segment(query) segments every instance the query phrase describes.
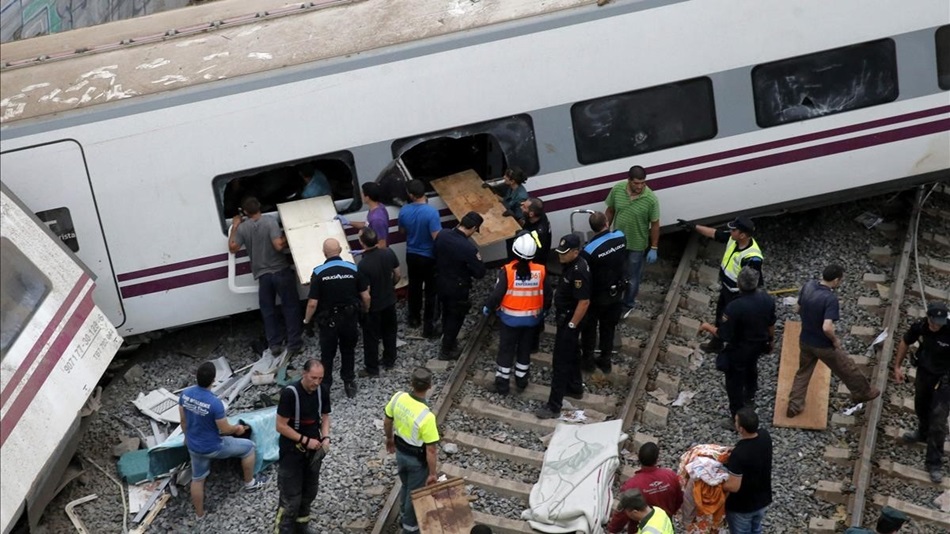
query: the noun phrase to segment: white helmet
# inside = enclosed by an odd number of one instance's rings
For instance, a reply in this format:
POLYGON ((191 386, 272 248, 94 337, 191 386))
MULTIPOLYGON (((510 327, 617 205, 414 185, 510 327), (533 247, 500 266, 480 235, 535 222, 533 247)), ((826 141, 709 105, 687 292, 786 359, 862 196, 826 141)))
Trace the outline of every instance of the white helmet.
POLYGON ((515 255, 526 260, 532 260, 536 254, 538 246, 532 235, 526 233, 516 238, 513 244, 512 249, 515 255))

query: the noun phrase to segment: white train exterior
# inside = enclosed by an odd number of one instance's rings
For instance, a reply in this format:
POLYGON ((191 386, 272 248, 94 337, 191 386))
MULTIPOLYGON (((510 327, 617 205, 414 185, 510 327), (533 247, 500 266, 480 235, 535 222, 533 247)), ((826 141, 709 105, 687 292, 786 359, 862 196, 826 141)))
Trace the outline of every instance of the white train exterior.
POLYGON ((3 315, 0 321, 0 399, 0 455, 4 459, 0 480, 0 532, 8 533, 22 513, 28 513, 30 526, 35 526, 78 445, 81 411, 122 342, 114 327, 93 302, 95 282, 91 273, 75 261, 73 254, 4 186, 0 192, 0 279, 0 307, 3 315))
MULTIPOLYGON (((335 161, 359 183, 375 180, 398 155, 411 175, 439 172, 453 162, 438 162, 436 137, 453 137, 479 156, 485 174, 497 176, 505 165, 519 164, 531 175, 527 189, 544 200, 556 235, 569 231, 568 215, 576 208, 601 209, 608 190, 634 163, 647 167, 649 183, 660 197, 663 226, 682 218, 712 220, 749 210, 761 212, 818 200, 835 202, 911 183, 947 179, 950 168, 950 10, 944 0, 919 0, 910 7, 894 1, 617 1, 599 8, 592 1, 564 0, 543 5, 533 0, 498 2, 365 0, 200 32, 56 60, 19 62, 47 46, 62 50, 86 45, 70 34, 4 45, 0 131, 2 179, 35 212, 60 223, 60 233, 99 279, 95 300, 124 336, 186 324, 257 308, 257 296, 228 290, 224 189, 228 180, 307 160, 335 161)), ((128 38, 149 20, 108 25, 98 31, 128 38)), ((390 207, 392 244, 401 252, 395 207, 390 207)), ((202 7, 230 11, 252 4, 236 0, 202 7)), ((237 258, 241 284, 252 284, 246 258, 237 258)), ((359 205, 357 201, 336 199, 341 212, 359 205)), ((442 201, 432 198, 447 223, 451 218, 442 201)))

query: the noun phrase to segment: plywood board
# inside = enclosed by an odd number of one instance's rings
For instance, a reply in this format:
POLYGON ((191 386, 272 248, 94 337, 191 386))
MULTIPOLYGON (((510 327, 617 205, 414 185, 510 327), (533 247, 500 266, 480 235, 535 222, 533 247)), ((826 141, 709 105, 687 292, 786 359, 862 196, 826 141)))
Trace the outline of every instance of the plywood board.
POLYGON ((816 365, 809 384, 804 411, 794 418, 788 418, 786 414, 789 393, 799 367, 800 355, 799 339, 802 324, 798 321, 786 321, 785 323, 773 422, 773 426, 781 427, 824 430, 827 426, 830 382, 831 370, 820 360, 816 365))
POLYGON ((490 189, 482 187, 483 181, 475 171, 469 170, 434 180, 430 183, 449 208, 455 217, 460 220, 469 211, 480 213, 484 220, 479 232, 475 233, 472 238, 479 247, 488 245, 511 238, 522 228, 513 217, 503 217, 505 208, 498 197, 490 189))
POLYGON ((317 197, 278 204, 278 210, 295 264, 299 281, 302 285, 308 285, 312 271, 317 266, 324 263, 326 259, 322 251, 323 242, 328 238, 336 238, 342 246, 342 259, 353 262, 346 236, 341 223, 333 218, 338 214, 330 196, 317 197))
POLYGON ((414 508, 421 534, 469 534, 474 522, 468 496, 464 490, 463 479, 458 477, 452 477, 447 481, 417 489, 411 493, 414 508))

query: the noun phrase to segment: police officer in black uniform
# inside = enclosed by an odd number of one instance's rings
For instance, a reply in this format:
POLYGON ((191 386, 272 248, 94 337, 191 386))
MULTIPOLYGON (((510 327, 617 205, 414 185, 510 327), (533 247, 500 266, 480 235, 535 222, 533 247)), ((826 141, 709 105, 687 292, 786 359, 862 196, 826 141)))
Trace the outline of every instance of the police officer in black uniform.
POLYGON ((605 373, 610 373, 615 331, 622 312, 622 300, 626 286, 625 273, 625 263, 627 259, 625 235, 619 230, 610 231, 605 214, 601 212, 593 212, 589 218, 590 228, 595 234, 581 252, 581 256, 588 264, 592 280, 591 293, 591 303, 586 315, 581 336, 582 353, 581 366, 584 371, 593 371, 595 365, 605 373), (600 355, 595 361, 595 346, 599 347, 600 355), (597 339, 598 327, 600 332, 599 345, 597 339))
POLYGON ((469 295, 473 278, 481 279, 486 273, 486 268, 481 259, 478 249, 469 239, 479 228, 484 219, 477 213, 471 210, 461 220, 457 228, 440 230, 435 240, 434 247, 437 271, 437 286, 442 312, 443 337, 439 360, 457 360, 462 350, 457 345, 457 337, 465 318, 471 306, 469 295))
POLYGON ((540 419, 550 419, 559 417, 564 395, 574 398, 582 398, 584 393, 581 378, 578 345, 578 336, 590 303, 591 293, 591 275, 587 263, 580 255, 581 242, 579 237, 572 233, 561 238, 556 251, 563 268, 554 297, 557 330, 553 352, 553 365, 552 380, 548 402, 534 413, 540 419))
POLYGON ((927 448, 925 463, 932 481, 939 484, 944 479, 941 468, 944 442, 948 432, 947 418, 950 413, 950 329, 947 303, 935 302, 928 306, 927 317, 914 322, 899 343, 894 362, 894 376, 896 382, 903 382, 904 374, 901 366, 910 346, 916 342, 920 344, 916 357, 917 371, 915 382, 915 410, 918 420, 917 431, 906 433, 903 437, 904 443, 926 442, 927 448))
POLYGON ((332 385, 334 361, 338 346, 342 357, 340 372, 346 395, 351 398, 357 394, 354 369, 355 349, 359 336, 358 323, 360 312, 368 312, 370 304, 369 284, 367 278, 359 273, 355 264, 341 259, 342 248, 335 238, 324 240, 323 251, 326 261, 313 270, 304 321, 304 325, 309 325, 314 316, 319 329, 321 354, 321 360, 325 368, 324 382, 328 390, 332 385))
POLYGON ((722 429, 735 430, 735 413, 745 406, 754 406, 754 397, 757 390, 757 362, 760 355, 771 352, 776 320, 774 299, 766 291, 757 289, 761 274, 752 265, 740 269, 737 279, 740 296, 726 305, 719 328, 704 322, 699 328, 725 341, 725 346, 717 357, 716 368, 725 373, 725 382, 731 418, 722 422, 722 429))

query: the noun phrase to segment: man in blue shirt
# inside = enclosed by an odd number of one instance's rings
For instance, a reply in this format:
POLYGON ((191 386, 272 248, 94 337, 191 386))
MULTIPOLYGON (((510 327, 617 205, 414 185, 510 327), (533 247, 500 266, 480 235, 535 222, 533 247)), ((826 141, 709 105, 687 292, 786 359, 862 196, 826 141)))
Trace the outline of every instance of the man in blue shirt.
POLYGON ((190 454, 192 467, 191 497, 198 519, 203 519, 205 515, 203 504, 205 479, 210 473, 211 460, 240 457, 246 490, 256 490, 264 485, 264 479, 254 479, 253 473, 255 462, 255 446, 252 440, 232 437, 248 434, 251 428, 243 425, 232 425, 227 421, 223 404, 210 390, 216 374, 215 366, 210 362, 206 362, 197 367, 197 385, 190 387, 183 391, 179 399, 179 413, 186 446, 190 454))
POLYGON ((838 299, 834 291, 841 284, 844 272, 841 266, 832 264, 826 267, 822 274, 822 280, 811 280, 804 285, 800 291, 797 304, 802 324, 800 338, 800 365, 791 388, 786 416, 793 419, 803 411, 810 379, 816 365, 819 360, 826 364, 830 369, 846 386, 851 394, 852 401, 856 403, 871 401, 880 395, 880 391, 870 385, 869 381, 861 374, 835 334, 835 323, 839 318, 839 306, 838 299))
POLYGON ((436 297, 434 241, 442 227, 438 211, 427 203, 424 183, 418 179, 408 182, 407 189, 410 202, 401 208, 398 219, 399 228, 406 234, 407 251, 406 256, 408 280, 408 327, 413 328, 423 327, 423 337, 432 338, 439 335, 434 326, 434 314, 436 297))

